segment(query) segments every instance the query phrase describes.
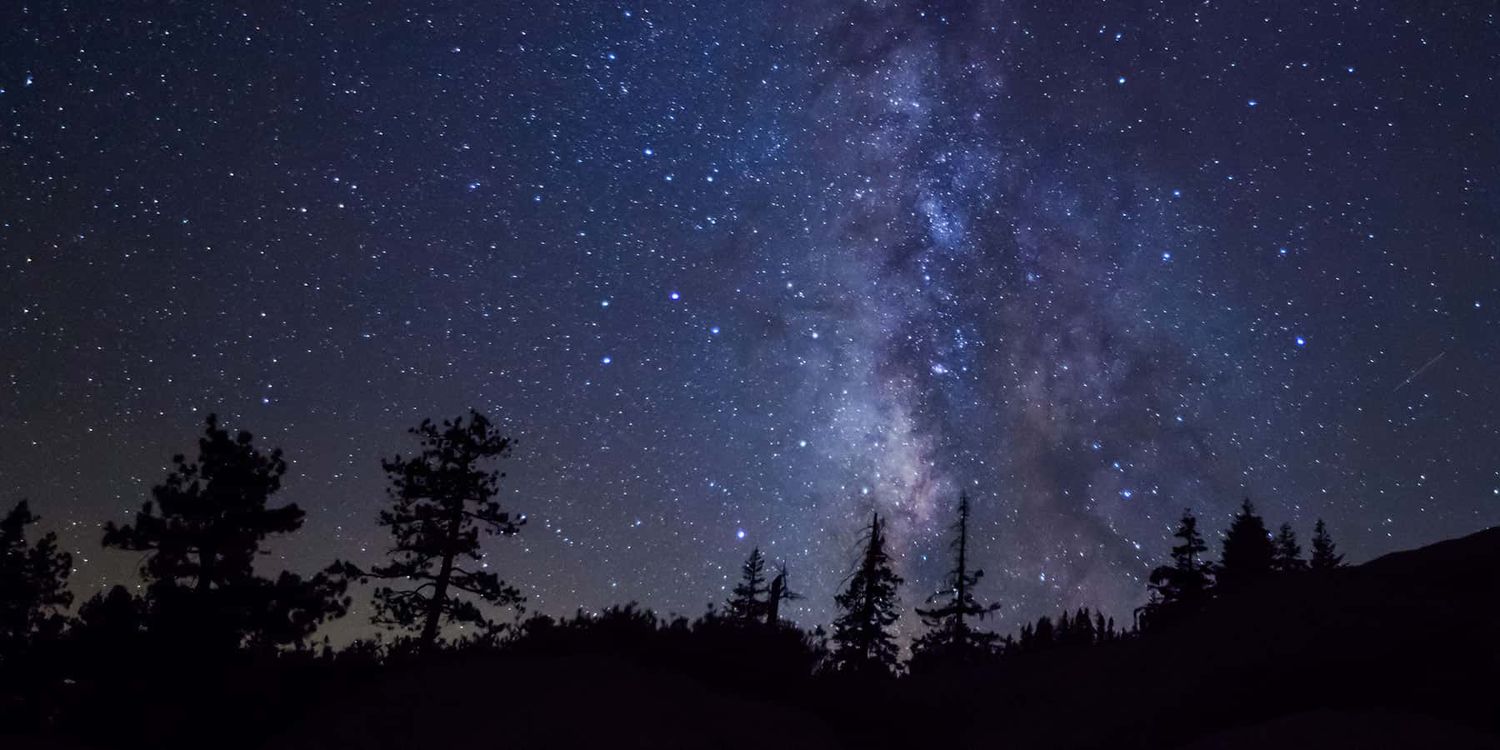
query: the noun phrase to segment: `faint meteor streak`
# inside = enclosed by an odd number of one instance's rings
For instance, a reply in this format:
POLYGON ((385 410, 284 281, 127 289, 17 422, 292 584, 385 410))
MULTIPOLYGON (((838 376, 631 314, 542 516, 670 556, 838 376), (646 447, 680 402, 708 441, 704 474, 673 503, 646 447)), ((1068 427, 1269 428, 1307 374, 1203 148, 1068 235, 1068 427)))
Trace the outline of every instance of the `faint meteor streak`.
POLYGON ((1412 373, 1408 377, 1392 390, 1392 395, 1410 383, 1441 360, 1446 354, 1446 350, 1433 357, 1412 373))

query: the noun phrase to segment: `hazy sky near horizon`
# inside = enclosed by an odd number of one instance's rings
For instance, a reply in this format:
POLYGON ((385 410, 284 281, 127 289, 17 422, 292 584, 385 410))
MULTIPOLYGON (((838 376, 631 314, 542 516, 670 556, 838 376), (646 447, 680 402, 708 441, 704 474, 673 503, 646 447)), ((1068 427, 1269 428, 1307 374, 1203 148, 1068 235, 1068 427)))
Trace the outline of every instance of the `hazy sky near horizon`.
MULTIPOLYGON (((76 556, 75 591, 133 581, 138 558, 98 549, 102 522, 126 520, 213 413, 285 450, 292 464, 281 497, 308 510, 304 530, 272 544, 265 566, 311 571, 338 557, 373 563, 389 541, 373 520, 384 499, 379 457, 413 448, 405 428, 477 407, 518 439, 502 501, 531 520, 520 536, 488 543, 493 566, 530 596, 530 609, 559 614, 630 600, 691 616, 722 598, 752 546, 790 567, 800 622, 824 623, 870 511, 888 514, 909 608, 934 591, 946 566, 945 532, 960 490, 973 496, 982 595, 1003 605, 1002 629, 1061 607, 1098 606, 1126 622, 1185 505, 1216 531, 1247 495, 1273 524, 1290 520, 1305 537, 1320 516, 1355 561, 1500 523, 1500 138, 1500 35, 1493 5, 1437 2, 1288 3, 751 2, 190 3, 139 8, 87 2, 11 5, 0 11, 0 503, 26 497, 76 556)), ((360 633, 369 613, 363 601, 339 628, 360 633)))

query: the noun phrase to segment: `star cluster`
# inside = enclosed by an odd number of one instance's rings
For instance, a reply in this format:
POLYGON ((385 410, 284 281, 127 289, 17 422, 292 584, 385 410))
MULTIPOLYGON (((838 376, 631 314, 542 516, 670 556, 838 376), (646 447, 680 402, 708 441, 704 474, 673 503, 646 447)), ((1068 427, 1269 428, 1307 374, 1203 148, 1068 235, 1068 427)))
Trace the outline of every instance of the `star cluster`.
POLYGON ((304 531, 275 545, 268 563, 309 571, 336 557, 373 561, 387 542, 373 521, 384 496, 378 458, 411 447, 403 430, 424 418, 484 409, 518 439, 502 501, 533 519, 521 536, 492 543, 490 563, 527 591, 532 609, 558 614, 630 600, 690 615, 723 596, 752 545, 790 566, 803 623, 825 622, 865 517, 889 514, 909 607, 935 587, 946 565, 944 533, 960 490, 971 494, 985 596, 1003 604, 1003 627, 1066 606, 1099 606, 1126 622, 1185 505, 1219 528, 1243 496, 1305 533, 1322 516, 1354 560, 1500 523, 1500 298, 1499 37, 1489 5, 1429 3, 1228 4, 825 1, 802 3, 190 3, 150 9, 61 3, 14 6, 0 15, 0 500, 24 496, 77 554, 76 589, 128 581, 138 560, 98 550, 99 525, 134 510, 211 411, 285 449, 292 465, 283 495, 310 511, 304 531))

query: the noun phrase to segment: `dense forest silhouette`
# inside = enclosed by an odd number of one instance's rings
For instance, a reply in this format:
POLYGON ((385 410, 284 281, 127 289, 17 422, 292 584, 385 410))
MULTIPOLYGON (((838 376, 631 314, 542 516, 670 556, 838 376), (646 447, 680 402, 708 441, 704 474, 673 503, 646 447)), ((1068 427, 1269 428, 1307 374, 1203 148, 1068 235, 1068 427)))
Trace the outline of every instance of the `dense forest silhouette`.
POLYGON ((893 568, 883 517, 872 513, 838 592, 834 621, 808 632, 783 616, 796 571, 752 549, 729 596, 696 618, 663 617, 632 602, 563 618, 522 616, 523 589, 482 566, 481 538, 524 533, 526 516, 497 502, 501 462, 513 445, 484 414, 415 426, 415 452, 382 460, 390 491, 376 521, 391 534, 385 562, 366 567, 334 559, 317 575, 261 574, 255 564, 267 540, 299 532, 305 511, 277 501, 287 461, 209 415, 194 456, 179 455, 138 512, 104 523, 103 546, 140 553, 140 587, 115 586, 77 604, 67 586, 72 560, 22 499, 0 518, 0 737, 6 747, 577 747, 903 747, 936 743, 954 747, 1488 747, 1500 744, 1496 585, 1500 529, 1347 567, 1324 521, 1315 524, 1306 556, 1290 523, 1271 529, 1246 498, 1214 551, 1190 509, 1182 512, 1169 558, 1149 575, 1146 603, 1122 622, 1088 607, 1040 618, 1009 634, 991 628, 1000 603, 982 601, 977 590, 984 574, 970 547, 971 498, 954 498, 950 566, 940 591, 916 593, 919 628, 905 652, 895 628, 913 595, 893 568), (374 636, 337 648, 316 640, 320 625, 348 614, 353 583, 372 583, 374 636))

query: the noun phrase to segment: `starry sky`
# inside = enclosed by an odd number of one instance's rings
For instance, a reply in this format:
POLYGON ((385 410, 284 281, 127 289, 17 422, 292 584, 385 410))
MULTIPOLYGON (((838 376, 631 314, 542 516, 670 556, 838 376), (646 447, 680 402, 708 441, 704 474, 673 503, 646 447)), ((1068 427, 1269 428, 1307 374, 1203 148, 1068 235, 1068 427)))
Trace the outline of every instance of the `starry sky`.
MULTIPOLYGON (((531 520, 519 537, 488 542, 489 561, 547 614, 629 601, 693 616, 724 594, 753 545, 790 566, 800 623, 825 623, 869 512, 887 514, 909 609, 938 587, 956 494, 970 492, 983 597, 1002 603, 1001 630, 1063 607, 1098 606, 1126 622, 1185 505, 1217 531, 1245 496, 1306 535, 1322 516, 1353 561, 1500 524, 1500 134, 1500 36, 1493 4, 1468 2, 965 2, 955 1, 290 3, 7 3, 0 11, 0 501, 27 498, 76 555, 75 591, 132 581, 138 558, 98 548, 102 522, 127 518, 213 412, 286 451, 291 463, 282 497, 309 511, 303 531, 272 544, 264 566, 310 572, 338 557, 371 564, 388 544, 373 518, 385 499, 379 457, 412 448, 404 430, 422 419, 485 410, 518 441, 501 499, 531 520)), ((334 632, 368 630, 364 601, 334 632)))

